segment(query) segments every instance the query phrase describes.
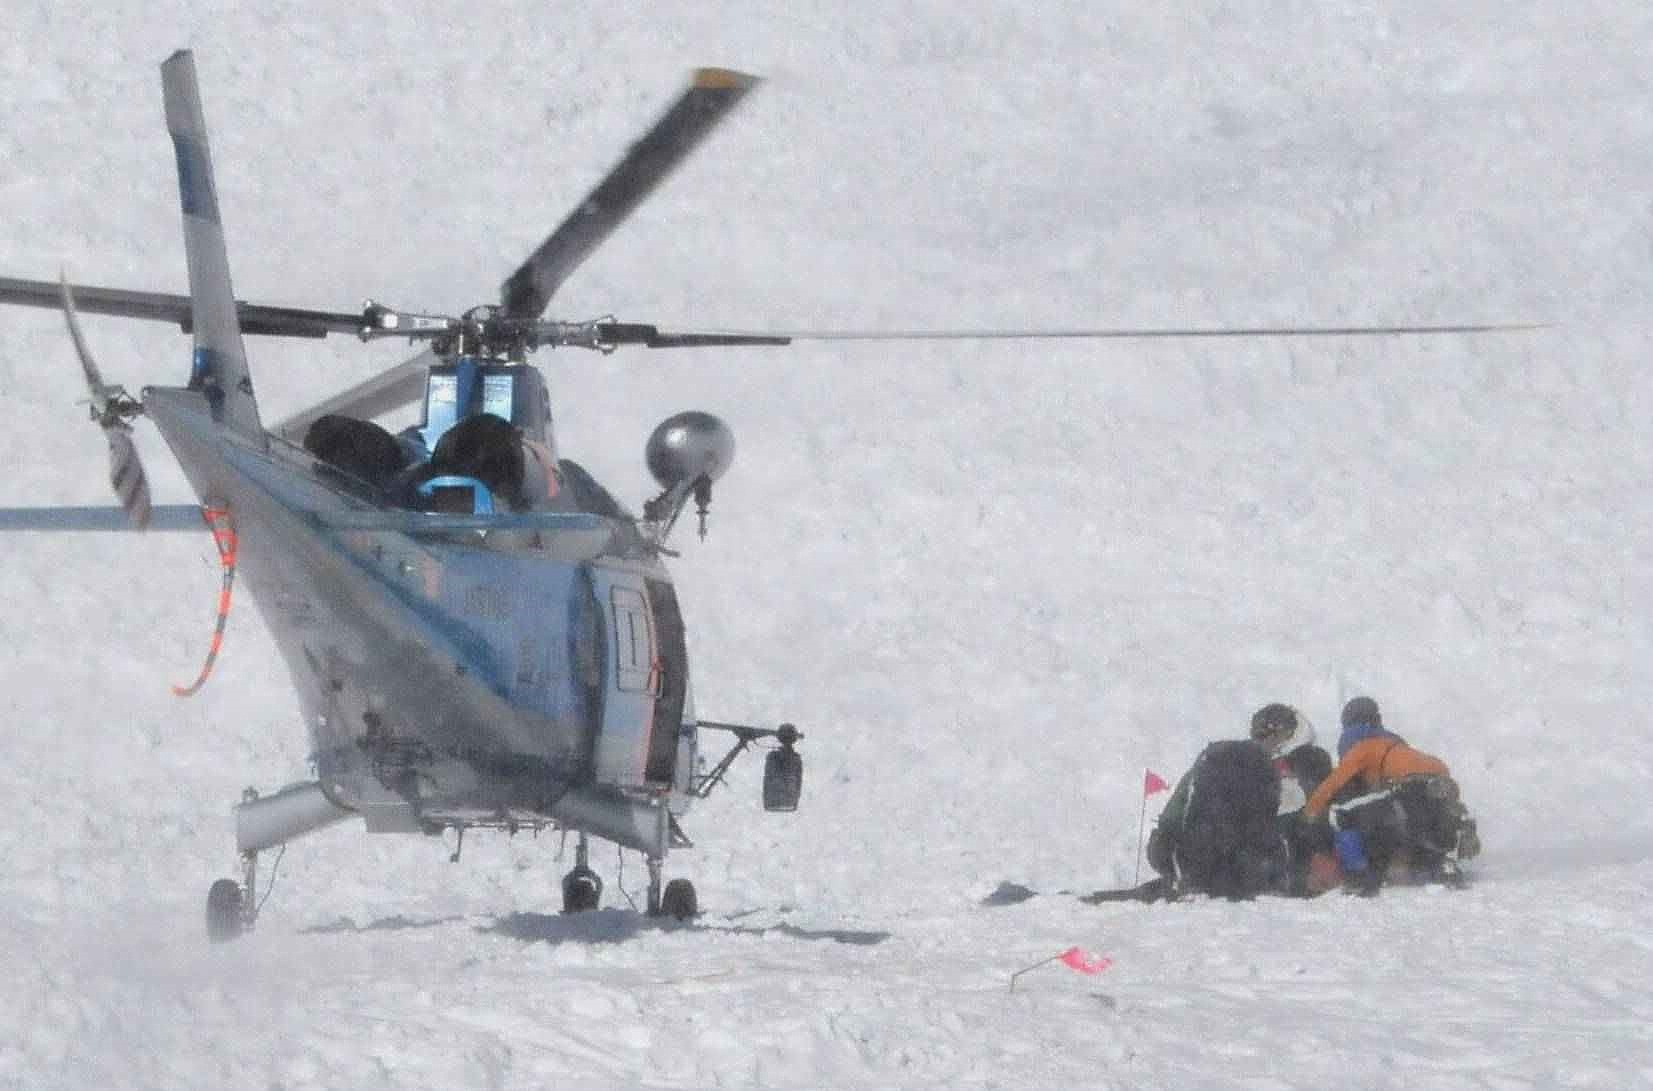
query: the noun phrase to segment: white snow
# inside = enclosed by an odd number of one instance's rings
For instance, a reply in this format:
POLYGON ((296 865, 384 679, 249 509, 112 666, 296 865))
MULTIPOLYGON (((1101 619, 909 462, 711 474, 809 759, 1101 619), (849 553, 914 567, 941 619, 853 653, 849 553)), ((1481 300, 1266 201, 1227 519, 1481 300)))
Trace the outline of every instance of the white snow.
MULTIPOLYGON (((175 47, 195 49, 239 297, 345 311, 364 298, 445 311, 484 301, 702 64, 756 71, 768 82, 566 286, 552 310, 687 329, 1545 321, 1535 333, 1374 340, 992 343, 539 356, 554 385, 560 444, 635 505, 648 491, 641 444, 658 419, 691 406, 722 414, 740 439, 703 545, 686 536, 677 572, 703 716, 801 726, 808 774, 802 811, 764 816, 752 759, 687 824, 699 848, 672 856, 708 911, 693 928, 637 918, 643 862, 600 848, 606 907, 582 920, 559 916, 557 840, 474 835, 451 866, 449 841, 368 837, 346 824, 290 846, 256 933, 222 948, 204 940, 203 895, 235 863, 228 814, 246 784, 271 790, 308 772, 296 705, 256 610, 239 598, 216 676, 195 700, 167 693, 200 665, 219 582, 208 538, 10 535, 0 546, 0 799, 0 1086, 53 1087, 1653 1087, 1653 821, 1648 812, 1653 583, 1653 333, 1652 7, 1622 2, 1310 3, 498 4, 63 5, 15 0, 0 36, 0 274, 179 292, 185 284, 172 153, 162 122, 158 65, 175 47), (1091 908, 1054 894, 1132 881, 1143 768, 1169 776, 1271 699, 1299 704, 1331 735, 1341 699, 1375 695, 1393 727, 1452 764, 1487 844, 1469 892, 1091 908), (1094 979, 1051 965, 1007 988, 1010 972, 1076 944, 1115 961, 1094 979), (1004 879, 1052 893, 1009 908, 978 904, 1004 879)), ((59 315, 9 307, 0 314, 1 504, 107 502, 104 444, 83 421, 80 380, 59 315)), ((255 340, 249 346, 268 421, 402 359, 407 346, 255 340)), ((165 326, 84 319, 107 377, 135 387, 185 376, 189 341, 165 326)), ((160 502, 191 499, 152 429, 138 438, 160 502)))

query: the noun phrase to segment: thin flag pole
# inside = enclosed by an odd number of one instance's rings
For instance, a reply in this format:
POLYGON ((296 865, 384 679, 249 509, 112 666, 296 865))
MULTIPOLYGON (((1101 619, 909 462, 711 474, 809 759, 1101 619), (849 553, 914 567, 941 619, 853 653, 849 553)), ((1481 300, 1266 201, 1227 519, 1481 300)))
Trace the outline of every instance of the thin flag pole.
POLYGON ((1074 946, 1015 972, 1010 976, 1009 989, 1013 993, 1018 977, 1052 962, 1060 961, 1076 972, 1087 975, 1094 975, 1109 969, 1112 964, 1112 958, 1095 956, 1081 948, 1074 946))
POLYGON ((1015 972, 1010 976, 1009 991, 1014 992, 1017 979, 1027 973, 1062 958, 1063 954, 1059 953, 1015 972))

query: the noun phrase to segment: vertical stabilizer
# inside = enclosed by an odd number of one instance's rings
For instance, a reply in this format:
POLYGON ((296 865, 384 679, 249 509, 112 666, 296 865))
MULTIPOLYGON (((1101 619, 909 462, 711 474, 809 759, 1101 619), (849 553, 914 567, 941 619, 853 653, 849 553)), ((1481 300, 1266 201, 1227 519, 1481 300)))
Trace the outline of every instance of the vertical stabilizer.
POLYGON ((192 52, 180 49, 162 65, 166 120, 176 155, 193 322, 194 356, 190 388, 208 391, 215 418, 238 433, 264 440, 232 289, 224 237, 192 52))

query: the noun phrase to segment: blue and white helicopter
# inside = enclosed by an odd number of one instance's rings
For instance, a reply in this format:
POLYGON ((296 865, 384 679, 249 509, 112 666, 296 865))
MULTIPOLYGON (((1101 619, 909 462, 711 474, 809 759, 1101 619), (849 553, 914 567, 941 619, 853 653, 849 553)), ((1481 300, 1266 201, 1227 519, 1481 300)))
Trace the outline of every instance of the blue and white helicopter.
POLYGON ((258 305, 235 300, 193 59, 182 50, 162 64, 166 121, 175 147, 190 288, 185 296, 0 277, 0 302, 62 309, 91 393, 91 414, 107 439, 118 508, 0 508, 0 531, 211 529, 225 564, 216 649, 234 577, 243 576, 286 663, 309 736, 315 778, 262 797, 250 788, 234 811, 241 875, 212 883, 205 908, 209 936, 228 940, 252 927, 257 916, 260 853, 357 815, 369 832, 431 834, 480 828, 572 831, 577 837, 576 864, 562 881, 565 912, 597 907, 603 883, 589 865, 588 838, 603 838, 646 855, 649 913, 683 919, 697 913, 697 894, 688 879, 662 880, 669 849, 690 845, 678 821, 752 743, 769 743, 762 790, 767 811, 796 810, 802 789, 801 733, 788 722, 772 728, 701 720, 694 709, 682 613, 665 563, 668 536, 691 500, 704 524, 713 483, 729 469, 736 445, 728 425, 708 413, 688 411, 664 420, 646 442, 646 462, 662 489, 633 516, 575 462, 558 456, 546 383, 525 358, 538 347, 675 348, 789 344, 793 340, 1330 336, 1509 329, 1485 325, 1193 330, 666 332, 647 324, 542 319, 554 291, 758 83, 751 75, 705 68, 584 201, 504 283, 500 302, 455 317, 404 313, 373 302, 350 314, 258 305), (243 336, 326 337, 406 337, 425 346, 414 358, 268 429, 262 421, 243 336), (173 322, 194 336, 193 364, 186 386, 146 386, 137 397, 103 380, 79 328, 77 312, 173 322), (157 426, 198 497, 198 505, 154 505, 130 432, 139 415, 157 426), (394 435, 372 418, 422 400, 421 424, 394 435), (729 733, 731 747, 708 772, 699 756, 703 730, 729 733))

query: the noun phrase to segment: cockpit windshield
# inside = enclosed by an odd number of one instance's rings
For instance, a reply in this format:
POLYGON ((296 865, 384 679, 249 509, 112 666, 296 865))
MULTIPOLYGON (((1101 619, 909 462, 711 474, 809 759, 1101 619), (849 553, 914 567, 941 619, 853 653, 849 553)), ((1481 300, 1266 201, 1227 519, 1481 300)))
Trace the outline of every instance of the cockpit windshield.
POLYGON ((517 426, 531 440, 546 442, 549 437, 549 417, 543 385, 537 372, 524 366, 462 358, 452 364, 433 367, 428 375, 423 423, 414 430, 426 450, 433 450, 444 434, 460 421, 485 413, 496 416, 517 426))
POLYGON ((428 378, 424 427, 420 430, 427 449, 433 449, 443 434, 459 421, 479 413, 488 413, 517 424, 515 409, 515 377, 511 372, 488 374, 469 361, 463 361, 451 371, 433 369, 428 378))

